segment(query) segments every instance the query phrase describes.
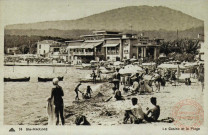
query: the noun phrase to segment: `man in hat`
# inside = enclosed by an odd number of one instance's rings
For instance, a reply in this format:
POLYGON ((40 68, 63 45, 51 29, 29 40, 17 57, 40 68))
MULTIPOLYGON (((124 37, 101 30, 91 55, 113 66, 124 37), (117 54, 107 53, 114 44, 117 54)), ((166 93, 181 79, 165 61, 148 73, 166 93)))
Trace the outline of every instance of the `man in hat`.
POLYGON ((66 124, 65 123, 65 122, 63 114, 63 110, 64 106, 62 96, 64 96, 64 93, 62 87, 58 85, 59 80, 58 78, 54 78, 53 81, 53 88, 52 88, 50 100, 53 98, 54 98, 55 111, 56 119, 56 125, 60 124, 59 123, 59 116, 60 114, 62 125, 66 124))

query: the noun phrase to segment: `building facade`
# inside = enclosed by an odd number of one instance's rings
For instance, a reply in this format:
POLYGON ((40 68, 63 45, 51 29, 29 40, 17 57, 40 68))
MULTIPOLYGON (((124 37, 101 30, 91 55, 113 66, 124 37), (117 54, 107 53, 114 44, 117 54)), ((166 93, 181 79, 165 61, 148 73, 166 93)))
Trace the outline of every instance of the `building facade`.
POLYGON ((81 36, 82 40, 72 41, 68 41, 67 43, 68 47, 67 48, 69 57, 69 61, 77 61, 73 64, 84 62, 88 63, 91 60, 104 60, 117 61, 121 61, 126 59, 137 58, 137 59, 142 58, 142 59, 149 58, 153 60, 157 59, 159 55, 159 53, 160 43, 162 39, 155 39, 151 40, 147 37, 142 36, 138 37, 134 34, 123 34, 119 32, 107 31, 93 31, 93 35, 83 35, 81 36))
POLYGON ((64 43, 59 42, 51 40, 42 40, 44 41, 37 42, 37 55, 40 56, 53 58, 64 59, 62 60, 67 61, 68 59, 68 53, 66 47, 67 49, 67 45, 64 43))
POLYGON ((18 50, 18 47, 14 47, 12 48, 7 48, 7 54, 14 54, 15 55, 18 50))

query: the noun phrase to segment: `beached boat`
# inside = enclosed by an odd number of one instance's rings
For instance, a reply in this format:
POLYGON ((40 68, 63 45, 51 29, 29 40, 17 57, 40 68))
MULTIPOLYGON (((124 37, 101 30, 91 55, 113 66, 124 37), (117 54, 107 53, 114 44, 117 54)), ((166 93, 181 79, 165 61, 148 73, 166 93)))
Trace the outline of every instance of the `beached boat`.
POLYGON ((22 78, 4 78, 4 82, 25 82, 30 81, 30 77, 26 77, 22 78))
MULTIPOLYGON (((38 77, 38 82, 44 82, 51 81, 55 78, 46 78, 38 77)), ((56 77, 60 80, 58 81, 63 81, 63 78, 65 77, 56 77)))

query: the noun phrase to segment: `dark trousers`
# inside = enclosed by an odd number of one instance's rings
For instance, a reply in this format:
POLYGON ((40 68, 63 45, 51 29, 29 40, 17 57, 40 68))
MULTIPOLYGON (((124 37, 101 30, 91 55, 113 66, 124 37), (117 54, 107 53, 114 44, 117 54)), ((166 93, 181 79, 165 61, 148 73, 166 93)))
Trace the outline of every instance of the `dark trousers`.
POLYGON ((114 85, 116 89, 119 89, 119 80, 118 82, 114 82, 114 85))
POLYGON ((93 83, 96 84, 96 77, 93 77, 93 83))
POLYGON ((79 98, 78 91, 75 91, 76 95, 75 100, 79 100, 79 98))
POLYGON ((56 125, 60 124, 59 123, 59 116, 60 114, 62 125, 66 124, 65 123, 65 122, 63 114, 63 105, 56 105, 55 108, 55 113, 57 121, 56 120, 56 125))

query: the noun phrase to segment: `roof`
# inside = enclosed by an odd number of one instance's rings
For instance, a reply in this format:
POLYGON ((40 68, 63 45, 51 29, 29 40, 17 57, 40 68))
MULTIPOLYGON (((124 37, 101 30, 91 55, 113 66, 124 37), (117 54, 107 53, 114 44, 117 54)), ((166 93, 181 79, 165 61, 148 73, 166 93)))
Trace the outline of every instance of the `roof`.
POLYGON ((119 33, 121 32, 116 31, 111 31, 101 30, 97 30, 99 31, 94 31, 92 32, 96 34, 97 33, 116 33, 114 34, 119 33))
POLYGON ((154 47, 161 46, 159 45, 150 43, 144 44, 143 44, 139 42, 139 43, 133 45, 133 46, 138 47, 146 47, 150 46, 154 47))
POLYGON ((119 45, 120 43, 116 44, 106 44, 102 47, 115 47, 119 45))
POLYGON ((103 42, 105 40, 85 40, 85 43, 92 43, 99 42, 103 42))
POLYGON ((91 42, 84 42, 81 46, 81 48, 91 48, 91 49, 103 43, 101 42, 93 42, 95 43, 91 42))
POLYGON ((64 41, 67 43, 71 43, 80 42, 84 42, 84 40, 73 40, 71 41, 64 41))
POLYGON ((71 46, 68 46, 67 49, 74 48, 91 48, 91 49, 97 46, 102 44, 104 42, 85 42, 83 43, 71 46))
POLYGON ((59 42, 52 40, 42 40, 44 41, 40 41, 37 43, 44 44, 48 44, 59 43, 59 42))

